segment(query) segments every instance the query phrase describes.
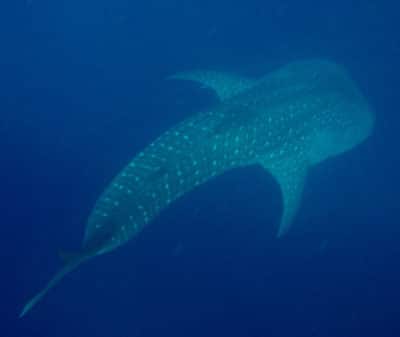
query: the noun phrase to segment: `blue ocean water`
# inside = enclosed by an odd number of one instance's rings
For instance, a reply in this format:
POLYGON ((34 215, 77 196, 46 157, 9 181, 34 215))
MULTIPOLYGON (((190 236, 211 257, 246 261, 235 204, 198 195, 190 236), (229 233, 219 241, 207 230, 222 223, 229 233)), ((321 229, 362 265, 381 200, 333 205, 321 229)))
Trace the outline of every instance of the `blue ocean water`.
POLYGON ((398 16, 400 5, 395 1, 297 1, 291 0, 255 1, 160 1, 27 0, 0 4, 0 87, 1 213, 0 252, 1 266, 0 337, 88 336, 106 337, 198 336, 283 337, 400 336, 399 310, 400 290, 400 221, 398 216, 399 184, 399 87, 400 27, 398 16), (104 186, 135 154, 164 130, 185 117, 216 102, 211 92, 194 84, 165 81, 166 76, 185 69, 206 68, 261 74, 294 60, 309 57, 328 58, 344 65, 362 89, 376 113, 377 121, 373 135, 361 146, 313 169, 308 180, 301 209, 290 233, 280 240, 275 237, 282 208, 278 186, 272 177, 256 166, 230 172, 202 186, 170 207, 136 240, 110 254, 92 261, 70 275, 58 286, 25 318, 17 319, 25 301, 43 285, 60 265, 58 250, 79 248, 87 215, 104 186))

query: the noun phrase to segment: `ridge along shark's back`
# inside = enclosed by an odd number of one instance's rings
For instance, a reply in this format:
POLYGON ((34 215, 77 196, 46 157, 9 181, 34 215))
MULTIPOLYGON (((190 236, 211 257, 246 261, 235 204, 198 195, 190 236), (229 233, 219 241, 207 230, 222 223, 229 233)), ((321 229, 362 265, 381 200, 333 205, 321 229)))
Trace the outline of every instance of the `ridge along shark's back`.
POLYGON ((177 74, 171 78, 197 81, 214 89, 221 101, 218 106, 189 118, 168 130, 136 156, 112 181, 99 198, 88 220, 83 246, 80 252, 71 254, 63 269, 51 279, 47 286, 25 305, 21 315, 25 315, 63 276, 88 259, 112 250, 126 242, 138 233, 172 202, 197 186, 230 169, 241 166, 255 164, 261 165, 273 175, 280 185, 283 201, 283 212, 278 235, 282 235, 287 232, 299 206, 303 188, 309 167, 329 157, 353 148, 369 135, 375 119, 364 98, 345 70, 334 63, 322 60, 307 60, 292 63, 262 78, 250 79, 228 74, 209 71, 196 71, 177 74))

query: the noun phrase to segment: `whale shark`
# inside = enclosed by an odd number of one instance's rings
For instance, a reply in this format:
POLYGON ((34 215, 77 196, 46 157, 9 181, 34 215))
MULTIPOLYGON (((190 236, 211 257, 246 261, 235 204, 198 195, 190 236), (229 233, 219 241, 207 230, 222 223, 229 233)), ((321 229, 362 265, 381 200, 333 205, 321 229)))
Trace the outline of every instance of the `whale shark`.
POLYGON ((198 186, 231 169, 252 165, 260 165, 274 177, 280 187, 283 209, 278 232, 279 237, 288 232, 299 207, 307 175, 311 167, 329 158, 350 150, 365 140, 371 133, 375 121, 374 114, 366 99, 345 68, 333 61, 321 59, 305 59, 291 62, 261 77, 251 78, 228 73, 205 70, 187 71, 170 76, 168 80, 183 80, 194 81, 213 90, 219 99, 217 104, 189 117, 167 130, 135 156, 111 181, 97 200, 88 218, 82 245, 78 252, 65 254, 64 265, 41 291, 34 296, 22 309, 20 317, 24 316, 44 297, 47 292, 67 274, 87 260, 111 251, 132 239, 164 209, 173 202, 198 186))

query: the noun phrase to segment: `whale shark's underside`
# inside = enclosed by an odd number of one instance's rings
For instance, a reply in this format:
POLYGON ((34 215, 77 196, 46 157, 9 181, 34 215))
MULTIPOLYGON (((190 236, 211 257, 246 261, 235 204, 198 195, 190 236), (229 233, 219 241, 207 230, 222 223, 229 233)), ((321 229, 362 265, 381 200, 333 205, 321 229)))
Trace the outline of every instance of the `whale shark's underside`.
POLYGON ((261 78, 245 78, 229 74, 210 71, 194 71, 173 75, 173 79, 192 80, 214 89, 220 100, 214 107, 190 117, 166 131, 139 153, 133 159, 111 182, 99 198, 89 217, 81 251, 70 255, 65 265, 50 281, 47 286, 26 304, 20 316, 24 315, 66 274, 88 259, 112 250, 126 242, 137 234, 173 201, 214 177, 234 168, 250 165, 261 165, 275 177, 281 189, 283 201, 283 212, 278 234, 280 236, 286 233, 292 223, 300 202, 305 180, 310 167, 328 158, 351 149, 369 136, 374 123, 374 115, 364 97, 346 71, 340 66, 330 61, 314 59, 293 62, 261 78))

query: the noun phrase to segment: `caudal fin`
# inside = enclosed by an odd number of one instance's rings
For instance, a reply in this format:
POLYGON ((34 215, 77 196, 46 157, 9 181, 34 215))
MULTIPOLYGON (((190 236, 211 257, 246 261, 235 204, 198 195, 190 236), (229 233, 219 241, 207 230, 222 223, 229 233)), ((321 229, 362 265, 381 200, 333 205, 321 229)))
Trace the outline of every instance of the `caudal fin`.
POLYGON ((51 289, 66 275, 82 263, 86 258, 81 256, 80 258, 72 259, 69 263, 65 264, 63 268, 56 273, 43 289, 27 302, 23 308, 19 316, 21 318, 27 314, 48 292, 51 289))

